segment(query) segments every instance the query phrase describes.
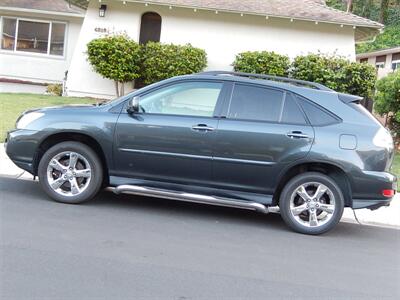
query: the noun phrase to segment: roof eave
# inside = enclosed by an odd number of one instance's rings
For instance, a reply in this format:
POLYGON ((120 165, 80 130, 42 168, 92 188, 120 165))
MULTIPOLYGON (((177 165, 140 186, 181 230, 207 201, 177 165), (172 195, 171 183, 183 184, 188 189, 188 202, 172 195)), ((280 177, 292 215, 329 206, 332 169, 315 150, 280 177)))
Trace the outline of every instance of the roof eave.
POLYGON ((77 18, 84 18, 86 14, 82 13, 75 13, 61 12, 45 10, 34 9, 30 9, 15 7, 8 7, 0 6, 0 11, 19 12, 33 13, 40 14, 50 15, 55 16, 59 16, 77 18))
POLYGON ((191 9, 203 10, 208 11, 214 11, 230 13, 252 15, 266 17, 287 19, 292 20, 304 21, 331 24, 347 26, 368 28, 380 30, 384 28, 384 25, 371 21, 375 24, 365 25, 367 24, 354 23, 335 21, 331 21, 315 18, 306 18, 285 16, 276 14, 267 14, 259 13, 248 11, 243 11, 222 9, 212 8, 205 8, 200 6, 192 5, 193 6, 185 5, 180 5, 164 3, 147 2, 144 0, 114 0, 120 2, 128 2, 145 4, 157 6, 162 6, 182 8, 191 9))
POLYGON ((361 27, 357 27, 355 33, 355 39, 356 43, 361 43, 366 42, 373 41, 377 35, 381 33, 384 27, 363 27, 359 26, 361 27))
POLYGON ((400 52, 400 46, 396 47, 393 47, 385 49, 374 51, 363 53, 358 54, 356 55, 357 59, 361 59, 366 58, 383 55, 400 52))

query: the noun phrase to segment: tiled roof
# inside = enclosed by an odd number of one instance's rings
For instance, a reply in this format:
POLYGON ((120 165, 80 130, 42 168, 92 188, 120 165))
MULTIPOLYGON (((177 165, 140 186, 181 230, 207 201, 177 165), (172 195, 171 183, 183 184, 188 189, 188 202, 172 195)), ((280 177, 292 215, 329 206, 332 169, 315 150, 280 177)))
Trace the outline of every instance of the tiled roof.
POLYGON ((60 13, 79 14, 84 15, 85 10, 81 8, 74 5, 70 4, 68 0, 0 0, 0 8, 4 7, 7 8, 28 9, 48 11, 56 12, 60 13))
POLYGON ((142 0, 126 0, 134 2, 145 2, 151 4, 171 5, 181 7, 188 7, 202 9, 208 9, 224 11, 272 16, 316 21, 342 24, 356 26, 378 28, 383 28, 382 24, 355 15, 331 8, 325 5, 323 0, 142 0))

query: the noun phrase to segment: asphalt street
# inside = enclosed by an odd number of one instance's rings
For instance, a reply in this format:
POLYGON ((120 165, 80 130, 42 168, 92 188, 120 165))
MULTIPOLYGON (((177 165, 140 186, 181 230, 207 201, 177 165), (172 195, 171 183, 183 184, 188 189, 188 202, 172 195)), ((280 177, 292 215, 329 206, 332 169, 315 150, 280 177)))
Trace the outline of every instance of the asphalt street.
POLYGON ((340 223, 335 230, 322 236, 309 236, 293 233, 285 225, 278 214, 263 215, 248 211, 132 196, 116 196, 109 192, 102 192, 95 200, 83 205, 66 205, 53 202, 44 195, 37 182, 0 177, 0 265, 1 299, 222 299, 277 299, 281 298, 364 299, 400 299, 400 230, 340 223))

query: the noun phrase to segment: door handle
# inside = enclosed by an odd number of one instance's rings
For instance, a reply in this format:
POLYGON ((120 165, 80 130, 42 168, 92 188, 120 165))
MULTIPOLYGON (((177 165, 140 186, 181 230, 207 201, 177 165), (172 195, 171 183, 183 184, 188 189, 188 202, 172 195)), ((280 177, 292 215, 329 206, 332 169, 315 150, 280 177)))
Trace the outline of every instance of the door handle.
POLYGON ((294 131, 287 133, 287 136, 292 139, 306 139, 310 137, 308 135, 303 133, 300 131, 294 131))
POLYGON ((205 124, 200 124, 192 126, 192 130, 197 131, 202 131, 206 132, 210 131, 214 131, 215 128, 213 127, 208 126, 205 124))

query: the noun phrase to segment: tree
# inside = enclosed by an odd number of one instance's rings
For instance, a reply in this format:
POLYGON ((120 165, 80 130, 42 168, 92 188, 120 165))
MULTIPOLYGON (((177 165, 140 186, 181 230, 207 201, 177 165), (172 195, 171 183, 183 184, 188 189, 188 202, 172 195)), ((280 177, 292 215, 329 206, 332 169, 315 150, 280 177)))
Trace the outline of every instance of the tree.
POLYGON ((380 23, 385 24, 388 16, 389 2, 389 0, 381 0, 380 8, 380 12, 379 21, 380 23))
POLYGON ((105 78, 114 80, 116 88, 116 95, 119 96, 124 94, 124 83, 137 79, 140 75, 140 67, 141 49, 140 45, 127 36, 123 34, 121 35, 112 35, 92 40, 87 46, 87 50, 88 60, 95 71, 105 78))

